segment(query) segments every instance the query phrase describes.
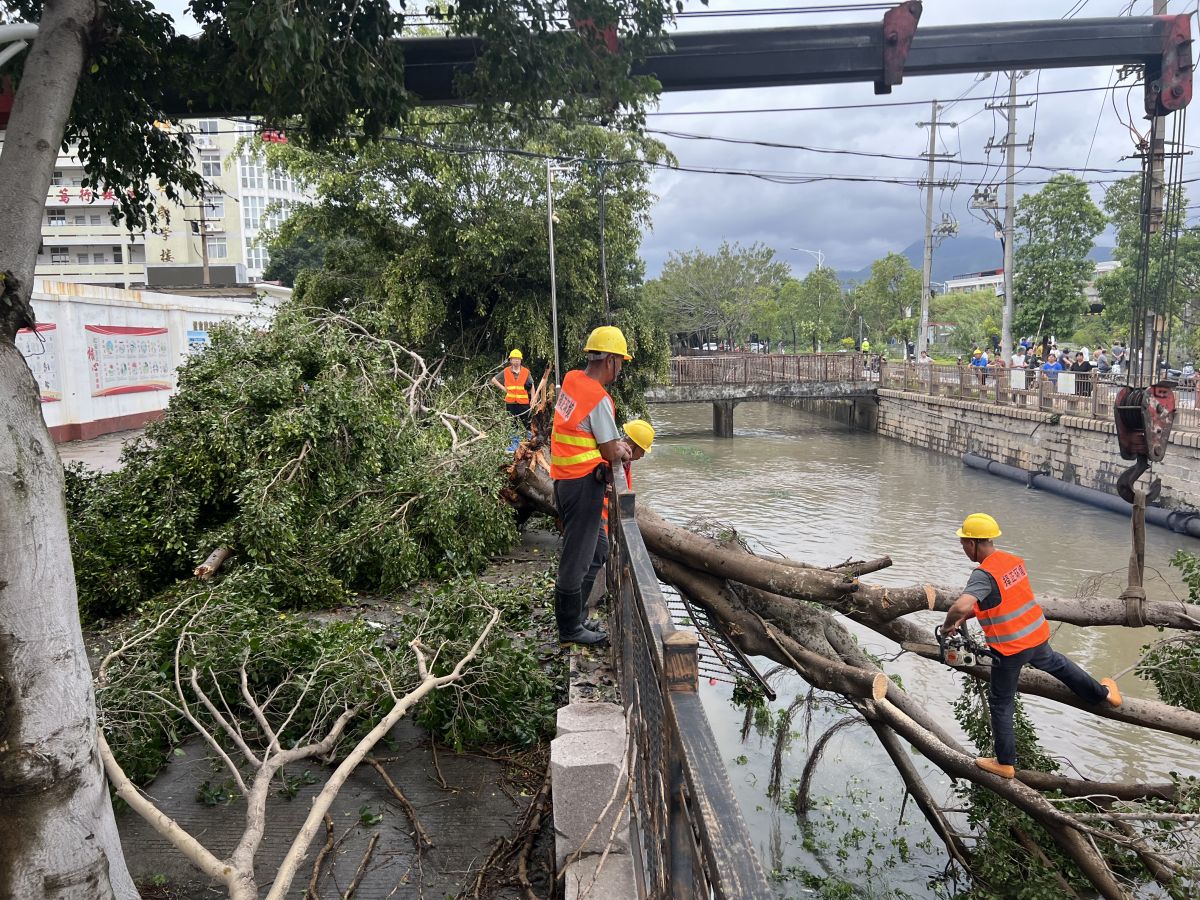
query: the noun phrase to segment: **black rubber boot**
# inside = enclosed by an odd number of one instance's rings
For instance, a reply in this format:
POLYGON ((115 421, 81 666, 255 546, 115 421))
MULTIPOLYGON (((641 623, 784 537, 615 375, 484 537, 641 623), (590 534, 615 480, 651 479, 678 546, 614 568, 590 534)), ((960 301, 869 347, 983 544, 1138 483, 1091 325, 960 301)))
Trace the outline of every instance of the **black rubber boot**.
POLYGON ((583 626, 583 598, 580 592, 567 592, 555 590, 555 611, 560 643, 573 643, 587 645, 603 643, 608 637, 602 632, 591 630, 583 626))

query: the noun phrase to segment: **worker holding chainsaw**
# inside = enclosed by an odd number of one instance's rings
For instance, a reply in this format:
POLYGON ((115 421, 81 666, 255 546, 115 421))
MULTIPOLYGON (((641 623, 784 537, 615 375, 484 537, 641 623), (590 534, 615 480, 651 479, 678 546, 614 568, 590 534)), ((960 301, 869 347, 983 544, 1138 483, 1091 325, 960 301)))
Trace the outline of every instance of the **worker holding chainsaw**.
POLYGON ((947 613, 940 634, 953 635, 969 618, 976 618, 982 628, 992 662, 990 688, 988 696, 996 757, 975 759, 979 768, 1004 778, 1014 778, 1016 757, 1013 723, 1016 690, 1021 669, 1026 663, 1060 680, 1087 704, 1107 703, 1114 707, 1122 705, 1120 692, 1111 677, 1098 682, 1068 658, 1050 648, 1050 631, 1042 610, 1035 599, 1023 558, 996 548, 993 540, 1002 535, 997 522, 991 515, 976 513, 967 516, 957 533, 966 556, 977 564, 962 594, 947 613))

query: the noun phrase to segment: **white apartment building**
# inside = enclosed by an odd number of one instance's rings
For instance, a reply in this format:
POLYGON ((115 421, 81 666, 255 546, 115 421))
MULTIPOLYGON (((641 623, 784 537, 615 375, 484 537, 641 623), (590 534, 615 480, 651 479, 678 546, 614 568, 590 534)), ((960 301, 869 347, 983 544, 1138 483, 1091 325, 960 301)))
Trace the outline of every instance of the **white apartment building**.
MULTIPOLYGON (((946 280, 944 293, 953 294, 967 293, 983 289, 992 289, 999 295, 1003 295, 1003 268, 958 276, 946 280)), ((1099 277, 1112 271, 1121 266, 1117 260, 1096 262, 1092 277, 1083 291, 1090 304, 1098 303, 1098 293, 1094 284, 1099 277)))
POLYGON ((195 131, 194 146, 198 171, 215 187, 207 196, 181 205, 162 199, 159 225, 150 233, 130 233, 124 224, 114 225, 109 214, 116 201, 114 193, 83 186, 84 172, 81 162, 69 153, 60 154, 47 198, 35 275, 52 280, 129 288, 147 285, 201 285, 204 249, 208 254, 211 284, 259 282, 270 258, 259 240, 263 230, 277 225, 295 205, 311 199, 286 173, 267 169, 264 158, 236 150, 240 139, 253 135, 255 126, 223 119, 185 120, 174 127, 188 127, 195 131))

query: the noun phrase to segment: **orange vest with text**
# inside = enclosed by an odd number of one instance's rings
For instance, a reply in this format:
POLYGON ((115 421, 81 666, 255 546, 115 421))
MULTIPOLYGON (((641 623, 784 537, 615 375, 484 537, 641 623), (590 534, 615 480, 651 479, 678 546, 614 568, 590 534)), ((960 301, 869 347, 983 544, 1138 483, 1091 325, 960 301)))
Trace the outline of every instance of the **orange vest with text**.
POLYGON ((515 376, 510 366, 505 366, 504 372, 505 402, 509 404, 521 404, 528 405, 530 401, 529 395, 526 385, 531 377, 529 370, 522 366, 515 376))
POLYGON ((555 407, 551 441, 551 477, 556 480, 571 480, 587 476, 603 461, 594 436, 579 425, 608 395, 603 386, 580 370, 572 370, 565 374, 555 407))
POLYGON ((1001 551, 995 551, 978 566, 994 578, 1001 596, 1001 602, 991 609, 983 610, 976 606, 976 614, 989 647, 1001 654, 1010 656, 1043 643, 1049 639, 1050 630, 1041 608, 1036 602, 1023 559, 1015 555, 1001 551))

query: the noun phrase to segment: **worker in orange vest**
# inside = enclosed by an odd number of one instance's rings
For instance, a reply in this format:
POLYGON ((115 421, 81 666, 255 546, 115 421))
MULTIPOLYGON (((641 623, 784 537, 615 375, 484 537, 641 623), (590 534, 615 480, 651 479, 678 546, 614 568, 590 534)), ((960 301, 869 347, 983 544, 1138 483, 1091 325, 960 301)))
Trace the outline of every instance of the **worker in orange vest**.
POLYGON ((523 366, 523 355, 521 350, 514 348, 509 353, 508 364, 502 371, 503 382, 494 376, 491 383, 503 392, 507 411, 525 427, 528 427, 533 381, 530 371, 523 366))
POLYGON ((555 613, 561 643, 596 644, 606 640, 605 633, 585 627, 583 586, 589 571, 596 571, 603 564, 607 546, 601 526, 605 495, 613 466, 625 463, 632 454, 616 428, 614 405, 606 390, 618 377, 624 362, 631 359, 624 334, 615 326, 601 326, 592 331, 585 346, 586 369, 569 371, 564 377, 555 406, 550 451, 555 504, 562 522, 563 541, 555 587, 555 613))
POLYGON ((972 617, 978 620, 993 659, 988 697, 996 757, 975 759, 977 767, 1004 778, 1014 778, 1016 757, 1013 725, 1015 697, 1020 671, 1026 663, 1057 678, 1087 703, 1120 706, 1122 701, 1116 682, 1109 677, 1097 682, 1076 664, 1049 646, 1050 630, 1040 605, 1036 602, 1023 558, 995 548, 994 539, 1002 535, 997 522, 991 515, 976 513, 969 515, 957 531, 963 551, 978 567, 972 572, 964 592, 948 611, 941 631, 951 634, 972 617))

